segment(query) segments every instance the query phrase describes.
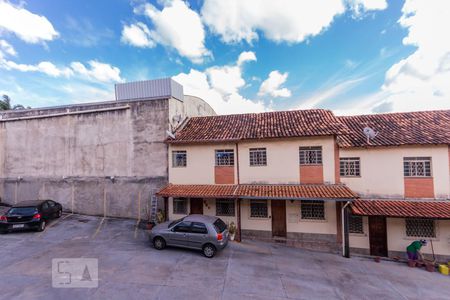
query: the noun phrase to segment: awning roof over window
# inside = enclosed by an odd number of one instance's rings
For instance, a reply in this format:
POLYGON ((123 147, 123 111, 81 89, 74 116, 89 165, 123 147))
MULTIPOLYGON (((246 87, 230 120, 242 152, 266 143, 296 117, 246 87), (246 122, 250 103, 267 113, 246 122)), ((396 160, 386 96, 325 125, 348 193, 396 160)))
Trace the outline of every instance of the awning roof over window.
POLYGON ((421 218, 450 219, 450 201, 440 201, 436 200, 432 201, 422 201, 400 200, 354 200, 351 205, 353 214, 355 215, 370 216, 404 217, 421 218))
POLYGON ((167 197, 187 197, 233 198, 256 199, 314 200, 349 200, 358 198, 357 194, 344 185, 330 185, 326 184, 308 185, 222 185, 178 185, 170 184, 157 193, 158 196, 167 197))

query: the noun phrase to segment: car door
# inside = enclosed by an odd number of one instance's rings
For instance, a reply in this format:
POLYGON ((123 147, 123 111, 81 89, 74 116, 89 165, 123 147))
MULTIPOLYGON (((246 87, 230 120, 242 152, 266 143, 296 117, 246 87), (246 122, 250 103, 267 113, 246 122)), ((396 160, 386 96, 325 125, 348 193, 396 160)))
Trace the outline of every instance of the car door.
POLYGON ((169 239, 167 240, 167 244, 174 246, 189 247, 188 243, 189 239, 188 236, 191 230, 191 222, 183 221, 173 227, 169 233, 169 239))
POLYGON ((47 202, 49 206, 49 213, 51 216, 51 218, 56 218, 57 214, 57 207, 55 202, 51 200, 48 200, 47 202))
POLYGON ((189 234, 189 246, 193 248, 201 249, 207 240, 208 236, 208 231, 206 226, 204 223, 196 222, 192 222, 191 231, 189 234))
POLYGON ((43 218, 47 220, 51 218, 51 210, 49 205, 47 201, 46 201, 42 203, 41 208, 41 214, 43 218))

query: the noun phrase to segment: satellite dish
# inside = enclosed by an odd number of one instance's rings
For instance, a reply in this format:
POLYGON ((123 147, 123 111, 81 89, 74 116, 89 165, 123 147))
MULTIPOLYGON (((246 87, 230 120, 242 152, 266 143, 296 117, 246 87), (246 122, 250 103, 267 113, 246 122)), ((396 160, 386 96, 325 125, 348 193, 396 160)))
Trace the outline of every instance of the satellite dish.
POLYGON ((371 128, 367 126, 363 130, 364 136, 365 134, 367 138, 367 142, 370 143, 370 140, 375 138, 378 134, 378 132, 376 132, 371 128))
POLYGON ((166 132, 170 138, 171 137, 173 139, 177 138, 175 136, 171 131, 167 130, 166 132))

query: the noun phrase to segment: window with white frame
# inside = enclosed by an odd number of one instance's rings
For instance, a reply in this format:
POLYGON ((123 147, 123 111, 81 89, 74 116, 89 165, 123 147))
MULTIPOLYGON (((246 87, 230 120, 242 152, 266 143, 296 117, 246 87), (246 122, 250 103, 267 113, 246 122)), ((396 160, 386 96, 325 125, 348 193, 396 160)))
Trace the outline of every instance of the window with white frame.
POLYGON ((325 220, 325 214, 324 201, 318 201, 314 200, 308 201, 303 201, 302 199, 301 204, 301 217, 302 219, 311 220, 325 220))
POLYGON ((185 198, 173 198, 173 213, 176 214, 187 214, 187 212, 188 200, 185 198))
POLYGON ((232 149, 229 149, 225 150, 216 150, 215 153, 215 162, 216 166, 234 166, 234 150, 232 149))
POLYGON ((364 233, 363 222, 363 217, 361 216, 350 214, 349 217, 349 232, 352 233, 358 234, 362 234, 364 233))
POLYGON ((234 199, 216 199, 216 215, 219 216, 235 216, 235 204, 234 199))
POLYGON ((185 151, 172 151, 172 163, 173 167, 186 167, 187 165, 187 152, 185 151))
POLYGON ((406 236, 408 237, 412 237, 435 238, 436 236, 436 232, 435 221, 432 219, 424 219, 420 218, 420 219, 407 218, 406 220, 405 218, 406 236))
POLYGON ((266 148, 250 148, 249 151, 249 156, 250 166, 266 166, 267 164, 267 157, 266 148))
POLYGON ((300 147, 299 150, 300 165, 305 165, 322 164, 322 148, 323 147, 320 146, 316 147, 300 147))
POLYGON ((353 158, 340 158, 340 175, 344 177, 355 177, 360 176, 360 158, 356 157, 351 157, 353 158))
POLYGON ((404 176, 407 177, 431 177, 432 170, 431 169, 431 157, 405 157, 404 160, 404 176))
POLYGON ((268 216, 268 202, 265 200, 251 200, 250 203, 250 217, 255 218, 267 218, 268 216))

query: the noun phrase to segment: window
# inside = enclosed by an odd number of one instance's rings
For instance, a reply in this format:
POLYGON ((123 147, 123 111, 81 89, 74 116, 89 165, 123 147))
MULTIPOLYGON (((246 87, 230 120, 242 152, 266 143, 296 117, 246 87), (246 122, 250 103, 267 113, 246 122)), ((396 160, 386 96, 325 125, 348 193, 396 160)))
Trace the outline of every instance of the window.
POLYGON ((230 149, 232 150, 216 150, 215 155, 216 153, 216 166, 234 166, 234 150, 230 149))
POLYGON ((340 158, 340 175, 342 176, 349 177, 353 177, 360 176, 360 158, 340 158))
POLYGON ((267 159, 266 148, 250 148, 249 151, 249 156, 250 166, 266 166, 267 164, 267 159))
POLYGON ((173 213, 176 214, 187 214, 187 199, 185 198, 174 198, 173 201, 173 213))
POLYGON ((404 160, 404 176, 407 177, 431 177, 431 157, 405 157, 404 160))
POLYGON ((351 233, 362 234, 364 233, 363 222, 363 217, 361 216, 354 215, 350 214, 349 217, 349 232, 351 233))
POLYGON ((185 151, 172 151, 172 162, 173 167, 186 167, 187 165, 187 152, 185 151))
POLYGON ((405 219, 406 231, 406 236, 409 237, 414 237, 435 238, 436 236, 436 231, 435 224, 434 220, 430 219, 405 219))
POLYGON ((187 233, 191 231, 191 222, 189 222, 183 221, 174 227, 174 232, 176 232, 187 233))
POLYGON ((213 224, 215 229, 217 233, 221 233, 227 229, 227 226, 224 221, 219 218, 219 219, 216 220, 213 224))
POLYGON ((219 216, 235 216, 235 206, 234 199, 216 199, 216 215, 219 216))
POLYGON ((54 207, 55 206, 55 202, 51 201, 47 201, 47 203, 48 203, 50 207, 54 207))
POLYGON ((194 222, 192 223, 191 232, 194 233, 203 234, 207 234, 208 232, 206 227, 205 224, 196 222, 194 222))
POLYGON ((267 201, 263 200, 253 200, 251 201, 250 202, 250 217, 257 218, 267 218, 268 216, 268 206, 267 201))
POLYGON ((320 147, 300 147, 299 151, 300 161, 300 165, 323 164, 322 163, 322 147, 318 146, 320 147))
POLYGON ((325 218, 324 201, 301 201, 301 219, 320 220, 324 220, 325 218))

